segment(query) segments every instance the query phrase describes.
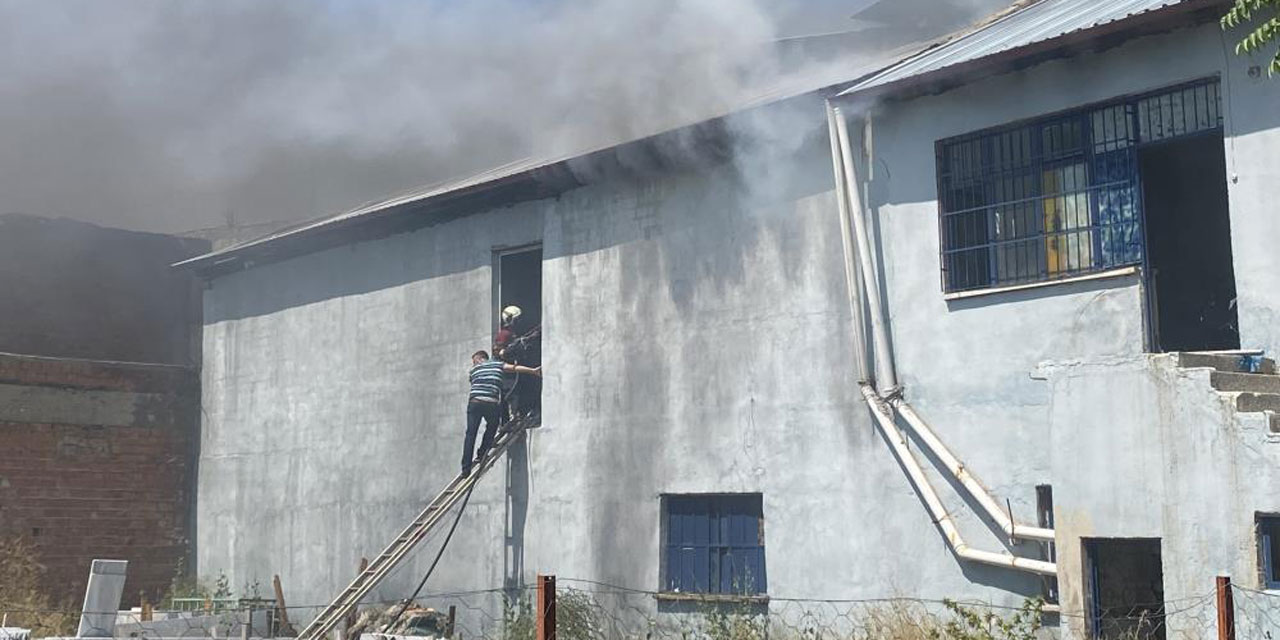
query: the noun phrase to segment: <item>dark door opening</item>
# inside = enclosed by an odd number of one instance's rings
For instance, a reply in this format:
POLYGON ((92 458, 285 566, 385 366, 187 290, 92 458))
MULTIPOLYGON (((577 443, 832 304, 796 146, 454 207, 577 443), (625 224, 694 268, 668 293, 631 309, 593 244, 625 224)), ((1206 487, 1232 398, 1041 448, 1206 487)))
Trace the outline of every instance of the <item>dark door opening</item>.
POLYGON ((1089 614, 1092 637, 1097 639, 1134 638, 1163 640, 1166 636, 1164 621, 1165 614, 1162 571, 1161 544, 1159 539, 1090 539, 1084 541, 1086 586, 1086 600, 1089 604, 1089 614))
POLYGON ((1225 160, 1221 133, 1181 138, 1145 147, 1138 152, 1145 214, 1148 268, 1147 279, 1151 350, 1157 352, 1238 349, 1240 345, 1235 301, 1236 291, 1231 248, 1225 160))
MULTIPOLYGON (((1038 485, 1036 489, 1037 503, 1037 526, 1049 529, 1053 529, 1055 525, 1053 506, 1052 485, 1038 485)), ((1059 599, 1057 578, 1052 576, 1043 576, 1042 596, 1047 603, 1057 604, 1059 599)), ((1050 562, 1057 562, 1055 544, 1051 542, 1042 542, 1041 547, 1041 559, 1050 562)))
MULTIPOLYGON (((541 366, 542 254, 542 249, 538 247, 497 253, 497 309, 495 314, 498 324, 494 350, 496 356, 513 363, 533 367, 541 366), (504 320, 510 307, 520 309, 518 316, 508 322, 504 320), (503 333, 504 321, 507 332, 503 333)), ((541 408, 541 379, 525 375, 512 378, 507 401, 509 416, 539 416, 541 408)))

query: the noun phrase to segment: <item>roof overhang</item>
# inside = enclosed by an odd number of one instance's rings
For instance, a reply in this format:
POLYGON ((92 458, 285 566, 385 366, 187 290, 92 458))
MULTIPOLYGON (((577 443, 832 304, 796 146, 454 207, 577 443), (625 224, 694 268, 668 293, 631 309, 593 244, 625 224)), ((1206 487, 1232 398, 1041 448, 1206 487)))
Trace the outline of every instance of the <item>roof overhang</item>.
POLYGON ((478 209, 550 197, 579 184, 563 161, 545 164, 498 175, 466 185, 445 190, 422 199, 412 199, 352 215, 323 218, 287 228, 260 238, 176 263, 173 267, 194 269, 203 277, 213 277, 263 264, 313 252, 442 223, 478 209))
POLYGON ((1168 5, 1105 23, 974 58, 886 81, 880 80, 884 75, 892 74, 894 69, 956 43, 965 37, 981 32, 982 28, 969 32, 900 63, 882 73, 857 83, 838 94, 837 100, 858 102, 875 102, 889 100, 902 100, 939 93, 994 75, 1020 70, 1051 60, 1109 49, 1137 37, 1162 33, 1217 21, 1225 10, 1232 4, 1231 0, 1183 0, 1168 5))
MULTIPOLYGON (((827 97, 876 72, 921 50, 924 45, 915 43, 873 58, 861 58, 851 64, 835 65, 781 81, 762 90, 728 112, 694 123, 626 142, 605 144, 586 151, 508 164, 465 179, 450 182, 279 230, 266 236, 177 263, 174 267, 191 269, 208 278, 309 253, 436 225, 484 210, 553 197, 586 184, 613 177, 702 167, 731 158, 733 146, 733 119, 770 106, 808 96, 827 97)), ((815 127, 825 130, 820 110, 815 110, 815 127)))

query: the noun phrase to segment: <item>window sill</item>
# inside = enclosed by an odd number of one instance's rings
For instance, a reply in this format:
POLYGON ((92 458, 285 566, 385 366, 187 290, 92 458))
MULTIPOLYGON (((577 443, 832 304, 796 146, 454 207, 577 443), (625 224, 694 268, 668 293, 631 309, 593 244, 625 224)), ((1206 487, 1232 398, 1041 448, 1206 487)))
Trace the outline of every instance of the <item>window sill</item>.
POLYGON ((1041 288, 1073 283, 1113 278, 1136 274, 1139 268, 1135 266, 1128 266, 1106 271, 1073 277, 1026 284, 987 288, 944 294, 944 300, 949 301, 1019 291, 1041 288))
POLYGON ((769 596, 764 594, 758 595, 711 594, 695 593, 671 592, 658 592, 653 595, 658 601, 681 602, 732 603, 739 604, 768 604, 769 596))

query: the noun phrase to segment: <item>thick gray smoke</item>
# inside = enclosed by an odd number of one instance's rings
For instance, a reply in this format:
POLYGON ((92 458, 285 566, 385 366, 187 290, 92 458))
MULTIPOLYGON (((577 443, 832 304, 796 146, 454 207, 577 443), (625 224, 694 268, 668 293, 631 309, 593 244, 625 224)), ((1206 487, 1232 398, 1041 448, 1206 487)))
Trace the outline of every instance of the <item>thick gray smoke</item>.
POLYGON ((75 218, 126 228, 172 231, 219 225, 231 214, 240 222, 295 219, 330 213, 385 195, 535 154, 544 155, 642 135, 721 111, 784 70, 774 43, 791 24, 808 31, 830 23, 833 30, 852 28, 849 16, 869 0, 815 2, 809 9, 768 10, 754 0, 616 0, 318 1, 204 0, 0 0, 0 211, 75 218))

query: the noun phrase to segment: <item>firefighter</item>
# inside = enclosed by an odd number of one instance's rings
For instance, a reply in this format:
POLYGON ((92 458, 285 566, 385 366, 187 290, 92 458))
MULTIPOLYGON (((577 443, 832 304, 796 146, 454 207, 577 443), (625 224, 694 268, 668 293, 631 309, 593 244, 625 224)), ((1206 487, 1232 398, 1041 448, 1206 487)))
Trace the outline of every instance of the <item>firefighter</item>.
POLYGON ((499 330, 495 338, 494 353, 499 359, 509 362, 514 362, 513 358, 514 354, 508 354, 507 350, 517 338, 516 323, 522 312, 521 307, 510 305, 501 310, 499 321, 499 330))

